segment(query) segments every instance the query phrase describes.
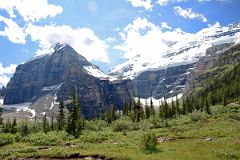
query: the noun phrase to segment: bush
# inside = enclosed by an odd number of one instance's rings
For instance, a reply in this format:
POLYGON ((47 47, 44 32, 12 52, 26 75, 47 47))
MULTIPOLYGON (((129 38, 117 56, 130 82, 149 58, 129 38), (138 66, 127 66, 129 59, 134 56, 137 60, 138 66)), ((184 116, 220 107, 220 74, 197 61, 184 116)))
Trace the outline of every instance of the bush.
POLYGON ((150 129, 154 128, 152 123, 145 119, 145 120, 140 121, 139 127, 140 125, 141 130, 146 131, 150 129))
POLYGON ((190 119, 193 121, 199 121, 206 120, 207 119, 209 115, 205 112, 198 111, 194 111, 194 112, 189 114, 190 119))
POLYGON ((160 128, 164 127, 163 121, 159 118, 157 117, 150 117, 149 122, 150 120, 151 126, 151 127, 157 129, 155 128, 160 128))
POLYGON ((171 126, 180 126, 184 124, 188 124, 192 121, 189 116, 185 115, 180 115, 179 117, 172 119, 171 118, 168 122, 170 127, 171 126))
POLYGON ((95 131, 100 131, 105 130, 103 129, 107 127, 107 123, 105 121, 101 120, 89 120, 91 121, 86 121, 85 128, 86 130, 95 131))
POLYGON ((0 146, 3 146, 8 144, 12 144, 14 142, 15 136, 11 134, 5 133, 1 134, 0 135, 0 146))
POLYGON ((157 138, 154 133, 147 131, 149 132, 145 132, 142 134, 141 143, 141 144, 144 150, 156 150, 157 142, 157 138))
POLYGON ((114 132, 121 132, 125 130, 127 131, 131 131, 134 130, 139 129, 136 124, 137 123, 134 123, 130 120, 126 118, 123 118, 119 119, 113 122, 112 127, 114 132))
POLYGON ((227 118, 235 120, 240 120, 240 113, 236 113, 232 112, 234 113, 229 113, 227 114, 227 118))
POLYGON ((227 107, 220 105, 216 105, 218 106, 211 106, 210 109, 213 116, 218 116, 223 114, 227 112, 227 107))
POLYGON ((46 134, 42 132, 35 133, 30 135, 27 140, 29 142, 34 145, 36 145, 51 146, 58 145, 60 143, 69 139, 69 137, 67 133, 63 131, 59 132, 53 131, 55 132, 49 132, 46 134))
POLYGON ((215 149, 214 155, 219 158, 227 159, 236 160, 238 159, 238 155, 237 154, 227 150, 223 149, 217 149, 216 151, 215 149))

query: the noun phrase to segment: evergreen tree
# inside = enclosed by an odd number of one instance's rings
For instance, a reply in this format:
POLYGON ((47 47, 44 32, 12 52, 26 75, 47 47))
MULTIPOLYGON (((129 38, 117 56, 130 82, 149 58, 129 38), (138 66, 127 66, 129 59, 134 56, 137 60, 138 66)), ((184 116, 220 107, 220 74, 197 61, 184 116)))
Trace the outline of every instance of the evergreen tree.
POLYGON ((53 132, 54 128, 54 117, 52 115, 51 120, 51 126, 50 127, 53 132))
POLYGON ((0 107, 0 125, 3 124, 3 120, 2 116, 3 110, 1 106, 0 107))
POLYGON ((20 127, 20 135, 23 137, 27 136, 29 133, 29 131, 27 119, 26 119, 25 123, 22 123, 20 127))
POLYGON ((164 119, 165 118, 164 115, 164 105, 162 100, 160 103, 159 101, 159 118, 164 119))
POLYGON ((72 97, 72 104, 68 119, 67 130, 68 133, 72 135, 76 138, 78 138, 83 129, 84 125, 84 121, 81 110, 78 95, 76 90, 76 86, 73 90, 72 97))
POLYGON ((10 133, 12 128, 12 125, 10 119, 6 119, 8 120, 5 122, 4 129, 5 134, 6 133, 10 133))
POLYGON ((145 114, 147 119, 150 118, 150 114, 151 114, 150 108, 147 102, 147 99, 145 102, 145 114))
POLYGON ((183 97, 182 102, 182 113, 184 116, 187 112, 187 109, 185 99, 183 97))
POLYGON ((59 114, 57 119, 58 121, 58 130, 63 130, 65 125, 65 115, 64 106, 64 102, 62 101, 60 101, 59 108, 59 114))
POLYGON ((123 115, 126 116, 128 115, 128 111, 129 109, 127 101, 125 100, 123 108, 123 115))
POLYGON ((152 98, 150 100, 150 116, 154 117, 156 113, 153 103, 152 98))
POLYGON ((43 130, 44 133, 47 133, 48 132, 50 128, 49 129, 49 124, 47 118, 46 113, 45 113, 42 120, 43 130))
POLYGON ((11 133, 15 134, 16 132, 17 134, 17 123, 16 116, 13 120, 11 127, 11 133))
POLYGON ((167 102, 165 98, 164 101, 163 109, 164 119, 170 118, 169 117, 169 107, 167 102))
POLYGON ((174 102, 172 98, 171 105, 171 117, 174 117, 176 114, 176 107, 174 102))
POLYGON ((178 97, 176 95, 176 113, 179 117, 180 113, 180 105, 178 97))
POLYGON ((209 104, 207 100, 205 102, 205 112, 209 114, 211 114, 209 104))

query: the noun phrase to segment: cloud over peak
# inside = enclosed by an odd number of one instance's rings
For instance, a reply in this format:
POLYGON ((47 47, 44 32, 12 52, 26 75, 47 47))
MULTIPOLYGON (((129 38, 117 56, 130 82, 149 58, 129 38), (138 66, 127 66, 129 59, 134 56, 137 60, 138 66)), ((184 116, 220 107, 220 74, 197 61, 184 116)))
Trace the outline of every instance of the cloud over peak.
POLYGON ((202 21, 203 22, 207 22, 207 18, 202 14, 195 12, 192 11, 192 8, 188 8, 184 9, 182 7, 178 6, 174 7, 174 8, 176 15, 178 15, 186 19, 198 19, 202 21))

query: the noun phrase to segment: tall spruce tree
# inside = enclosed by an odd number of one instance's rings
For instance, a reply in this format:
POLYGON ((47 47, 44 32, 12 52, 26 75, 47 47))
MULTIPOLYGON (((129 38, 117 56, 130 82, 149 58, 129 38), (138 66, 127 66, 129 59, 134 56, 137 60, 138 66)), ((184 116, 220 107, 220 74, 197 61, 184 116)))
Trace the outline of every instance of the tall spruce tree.
POLYGON ((1 105, 0 107, 0 125, 4 124, 3 123, 3 119, 2 116, 3 110, 1 105))
POLYGON ((59 106, 59 112, 57 120, 58 120, 58 130, 63 130, 65 126, 65 114, 64 107, 65 109, 64 104, 64 103, 61 99, 59 106))
POLYGON ((171 105, 171 118, 175 116, 176 114, 176 108, 174 100, 172 98, 171 105))
POLYGON ((45 113, 42 120, 43 130, 44 133, 47 133, 50 129, 49 124, 47 118, 46 113, 45 113))
POLYGON ((17 134, 17 123, 16 116, 13 120, 11 127, 11 133, 15 134, 16 132, 17 134))
POLYGON ((73 90, 72 96, 72 100, 71 109, 69 114, 67 127, 66 131, 70 134, 77 138, 79 137, 83 129, 84 125, 84 120, 82 114, 80 105, 79 100, 79 98, 76 89, 76 85, 75 88, 73 90))
POLYGON ((179 116, 180 114, 180 105, 179 100, 177 95, 176 98, 176 115, 179 116))
POLYGON ((149 106, 147 102, 147 100, 145 100, 145 114, 147 119, 150 118, 151 114, 151 111, 149 106))
POLYGON ((150 102, 150 116, 154 117, 156 113, 152 99, 151 97, 150 102))

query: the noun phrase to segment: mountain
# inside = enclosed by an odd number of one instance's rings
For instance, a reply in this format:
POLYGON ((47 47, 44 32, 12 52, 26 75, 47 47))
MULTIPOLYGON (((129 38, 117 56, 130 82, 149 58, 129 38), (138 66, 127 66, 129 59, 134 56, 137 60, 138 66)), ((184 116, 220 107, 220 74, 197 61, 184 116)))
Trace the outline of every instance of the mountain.
POLYGON ((206 52, 209 48, 222 45, 222 46, 219 50, 225 49, 231 46, 240 42, 240 23, 235 23, 226 27, 222 27, 219 25, 215 25, 211 27, 202 29, 202 30, 195 34, 189 35, 183 40, 169 46, 167 50, 159 52, 159 55, 150 55, 144 56, 138 55, 130 59, 126 62, 115 67, 108 74, 117 78, 130 79, 132 80, 133 86, 137 95, 143 98, 147 98, 152 97, 156 99, 160 99, 164 96, 166 97, 170 97, 174 96, 183 92, 188 75, 200 58, 205 56, 206 52))
POLYGON ((115 104, 117 108, 120 108, 125 100, 130 101, 132 96, 130 83, 127 79, 123 81, 114 79, 112 77, 105 74, 96 66, 89 62, 82 56, 78 53, 70 46, 66 44, 56 44, 53 53, 38 57, 19 65, 16 69, 16 71, 8 84, 6 88, 4 102, 5 105, 25 103, 29 101, 30 105, 29 108, 37 112, 37 115, 47 113, 51 114, 56 114, 57 110, 58 101, 63 99, 66 103, 70 100, 73 87, 76 86, 80 100, 84 115, 88 117, 96 116, 105 111, 110 104, 115 104))
MULTIPOLYGON (((186 85, 185 94, 187 96, 192 96, 196 99, 195 101, 199 103, 198 105, 205 104, 206 102, 210 105, 221 104, 226 104, 231 102, 235 102, 239 100, 240 90, 240 44, 231 47, 225 50, 222 50, 216 54, 216 52, 211 57, 207 56, 203 57, 198 61, 193 70, 189 75, 188 81, 186 85)), ((217 50, 219 48, 214 48, 210 50, 217 50)))

